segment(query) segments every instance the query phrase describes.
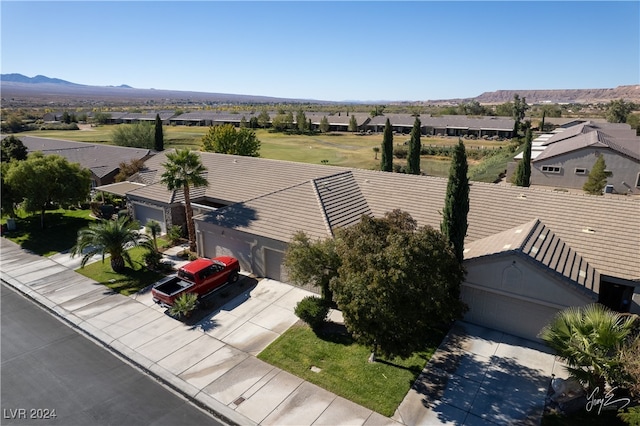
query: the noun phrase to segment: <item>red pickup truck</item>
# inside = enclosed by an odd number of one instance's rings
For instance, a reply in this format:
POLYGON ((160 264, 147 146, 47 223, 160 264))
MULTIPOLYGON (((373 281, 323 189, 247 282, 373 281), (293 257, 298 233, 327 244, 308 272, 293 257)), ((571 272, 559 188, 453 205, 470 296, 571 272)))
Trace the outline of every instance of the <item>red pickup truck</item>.
POLYGON ((238 279, 240 268, 239 263, 237 259, 229 256, 222 256, 211 259, 203 258, 197 259, 185 265, 179 269, 176 275, 172 275, 165 278, 156 283, 152 289, 152 297, 154 302, 166 307, 172 306, 175 299, 184 293, 196 293, 200 298, 219 288, 227 283, 235 283, 238 279))

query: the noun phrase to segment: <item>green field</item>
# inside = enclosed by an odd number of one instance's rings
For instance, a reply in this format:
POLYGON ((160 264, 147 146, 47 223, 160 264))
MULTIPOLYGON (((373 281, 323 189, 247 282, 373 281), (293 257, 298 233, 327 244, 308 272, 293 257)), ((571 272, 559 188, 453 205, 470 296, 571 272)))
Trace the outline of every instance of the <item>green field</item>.
MULTIPOLYGON (((260 128, 256 134, 261 143, 260 155, 264 158, 319 164, 325 163, 331 165, 367 169, 377 169, 380 163, 379 155, 373 151, 373 147, 380 147, 382 142, 382 134, 362 134, 341 132, 304 135, 273 133, 260 128)), ((99 126, 75 131, 50 130, 25 132, 20 135, 27 135, 95 143, 111 143, 111 136, 114 126, 99 126)), ((208 127, 164 126, 165 148, 183 148, 200 149, 202 136, 208 131, 208 127)), ((447 177, 450 159, 434 156, 423 156, 421 162, 422 170, 429 175, 447 177)), ((457 143, 457 138, 433 137, 422 137, 420 142, 424 145, 450 146, 457 143)), ((469 150, 481 147, 494 148, 505 146, 507 142, 464 140, 465 144, 469 150)), ((490 173, 479 174, 479 180, 492 181, 496 178, 492 174, 494 170, 505 170, 508 157, 502 156, 496 165, 490 169, 490 173)), ((409 140, 409 135, 394 135, 394 145, 402 145, 409 140)), ((479 162, 470 162, 470 173, 473 177, 473 169, 480 166, 479 162)), ((406 160, 395 159, 395 163, 405 166, 406 160)))

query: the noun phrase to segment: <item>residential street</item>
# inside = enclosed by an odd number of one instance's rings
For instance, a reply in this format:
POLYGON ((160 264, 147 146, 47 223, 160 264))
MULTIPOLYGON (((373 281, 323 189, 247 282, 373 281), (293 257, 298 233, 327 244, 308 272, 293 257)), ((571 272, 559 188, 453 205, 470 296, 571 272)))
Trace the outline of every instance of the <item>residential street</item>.
POLYGON ((0 423, 4 425, 42 424, 55 425, 222 425, 222 423, 158 383, 152 378, 135 369, 49 314, 17 292, 2 284, 1 291, 1 385, 2 416, 0 423))

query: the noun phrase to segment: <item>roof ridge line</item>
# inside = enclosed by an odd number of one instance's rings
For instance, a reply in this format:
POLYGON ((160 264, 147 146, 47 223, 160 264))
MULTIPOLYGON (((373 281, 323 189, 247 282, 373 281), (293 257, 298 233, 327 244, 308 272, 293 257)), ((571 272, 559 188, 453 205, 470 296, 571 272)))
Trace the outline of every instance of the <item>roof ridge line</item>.
POLYGON ((331 236, 333 237, 335 236, 330 224, 329 221, 328 215, 321 197, 319 191, 317 184, 316 179, 312 179, 310 180, 313 189, 314 195, 322 212, 322 219, 325 226, 331 236))

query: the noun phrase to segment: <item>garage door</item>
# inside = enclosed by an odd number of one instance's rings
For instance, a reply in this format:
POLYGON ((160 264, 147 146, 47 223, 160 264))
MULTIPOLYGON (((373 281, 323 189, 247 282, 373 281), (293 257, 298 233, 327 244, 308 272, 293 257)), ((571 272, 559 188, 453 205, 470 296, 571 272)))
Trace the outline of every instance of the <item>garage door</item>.
POLYGON ((466 321, 509 333, 518 336, 533 340, 540 340, 537 336, 540 331, 553 317, 559 310, 554 308, 533 302, 486 291, 463 285, 461 293, 462 300, 470 307, 465 316, 466 321))
POLYGON ((251 246, 245 241, 236 239, 223 235, 213 235, 209 233, 205 234, 204 253, 206 257, 227 256, 231 256, 237 258, 243 271, 252 272, 251 251, 251 246))
POLYGON ((164 215, 164 210, 160 208, 156 208, 146 205, 134 204, 134 218, 139 221, 142 226, 146 225, 147 221, 154 220, 160 223, 162 231, 162 233, 166 233, 166 225, 164 215))
POLYGON ((283 265, 284 257, 284 253, 282 252, 265 248, 264 251, 265 259, 265 263, 266 277, 279 281, 288 282, 286 270, 283 265))

